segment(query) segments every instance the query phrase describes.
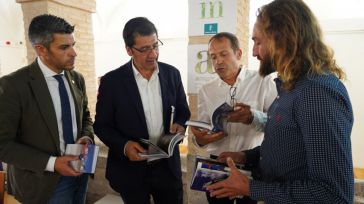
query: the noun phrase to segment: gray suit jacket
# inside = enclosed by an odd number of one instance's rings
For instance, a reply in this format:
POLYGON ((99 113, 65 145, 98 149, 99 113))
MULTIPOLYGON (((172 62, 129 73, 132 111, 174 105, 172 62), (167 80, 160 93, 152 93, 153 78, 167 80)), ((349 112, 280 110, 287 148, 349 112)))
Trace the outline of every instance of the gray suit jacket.
MULTIPOLYGON (((44 77, 36 61, 30 65, 20 69, 13 73, 0 78, 0 161, 8 163, 8 174, 11 185, 11 189, 9 189, 21 203, 46 203, 54 190, 60 176, 58 173, 49 172, 45 171, 48 160, 51 155, 56 156, 61 156, 59 136, 56 116, 51 96, 44 77)), ((74 100, 77 120, 78 132, 77 137, 86 136, 93 137, 92 121, 90 117, 84 79, 81 74, 74 71, 65 71, 65 77, 67 78, 74 100)))

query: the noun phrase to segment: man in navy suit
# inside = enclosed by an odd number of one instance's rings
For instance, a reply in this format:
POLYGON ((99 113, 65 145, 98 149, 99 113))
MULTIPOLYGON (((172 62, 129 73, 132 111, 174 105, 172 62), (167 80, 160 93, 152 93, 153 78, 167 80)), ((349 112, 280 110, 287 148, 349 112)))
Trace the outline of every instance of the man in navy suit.
POLYGON ((109 147, 106 177, 109 181, 112 188, 119 192, 125 204, 149 204, 151 195, 155 204, 182 204, 183 193, 180 158, 178 146, 174 149, 174 155, 167 159, 152 160, 143 158, 139 154, 148 151, 138 141, 143 138, 155 143, 166 134, 186 131, 183 124, 191 117, 179 71, 175 67, 158 61, 159 47, 164 44, 158 39, 158 34, 154 24, 144 17, 137 17, 128 21, 124 27, 123 34, 126 50, 131 60, 119 68, 108 73, 101 78, 94 127, 95 132, 102 141, 109 147), (170 126, 172 106, 176 110, 170 126))

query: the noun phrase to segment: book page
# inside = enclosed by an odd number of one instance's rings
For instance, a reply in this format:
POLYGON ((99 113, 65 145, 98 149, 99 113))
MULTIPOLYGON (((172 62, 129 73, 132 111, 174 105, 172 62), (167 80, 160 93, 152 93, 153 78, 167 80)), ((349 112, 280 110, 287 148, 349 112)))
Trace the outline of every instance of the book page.
POLYGON ((153 143, 149 140, 144 139, 140 139, 140 143, 141 142, 147 145, 148 145, 148 149, 146 153, 139 153, 140 156, 146 158, 166 158, 168 156, 166 152, 165 152, 159 147, 153 143))

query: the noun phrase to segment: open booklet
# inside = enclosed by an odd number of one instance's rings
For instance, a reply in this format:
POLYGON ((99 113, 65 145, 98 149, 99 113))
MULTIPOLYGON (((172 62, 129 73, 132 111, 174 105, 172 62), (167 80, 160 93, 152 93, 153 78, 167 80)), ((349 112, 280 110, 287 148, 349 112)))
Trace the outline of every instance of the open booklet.
POLYGON ((184 133, 177 133, 175 134, 170 134, 161 136, 158 141, 157 144, 153 144, 151 141, 144 139, 140 139, 140 142, 145 144, 148 145, 148 151, 145 153, 138 154, 142 157, 150 159, 159 159, 171 157, 173 154, 174 149, 177 144, 185 137, 184 133))
MULTIPOLYGON (((193 190, 202 191, 206 192, 207 190, 207 186, 213 183, 226 179, 230 174, 230 168, 224 163, 219 162, 216 160, 208 158, 198 156, 196 157, 195 166, 195 170, 193 176, 191 180, 190 188, 193 190)), ((245 169, 244 165, 236 165, 241 173, 245 174, 247 176, 251 179, 252 179, 252 174, 250 170, 245 169)))
POLYGON ((99 146, 91 144, 85 146, 81 144, 67 144, 66 149, 65 155, 68 155, 79 156, 79 160, 71 161, 70 163, 74 170, 84 173, 94 173, 95 171, 98 156, 99 150, 99 146))
POLYGON ((233 111, 233 107, 226 103, 226 102, 221 105, 215 109, 211 118, 212 124, 206 122, 193 120, 190 120, 185 123, 185 125, 204 129, 208 130, 213 133, 222 131, 226 133, 227 117, 228 114, 233 111))

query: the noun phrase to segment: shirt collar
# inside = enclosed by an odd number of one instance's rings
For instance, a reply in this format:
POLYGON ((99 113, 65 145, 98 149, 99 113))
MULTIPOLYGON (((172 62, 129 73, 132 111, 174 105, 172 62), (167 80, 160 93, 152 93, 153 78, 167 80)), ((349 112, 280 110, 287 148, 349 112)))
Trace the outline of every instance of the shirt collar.
MULTIPOLYGON (((141 77, 143 77, 134 65, 133 61, 132 59, 131 65, 132 63, 133 73, 135 78, 137 79, 141 77)), ((153 73, 152 77, 153 79, 155 75, 159 74, 159 67, 157 63, 157 68, 155 69, 153 73)))
MULTIPOLYGON (((42 62, 42 61, 38 56, 37 58, 37 62, 45 78, 52 77, 55 75, 58 75, 58 73, 57 73, 52 70, 42 62)), ((63 71, 59 74, 64 74, 64 71, 63 71)))
MULTIPOLYGON (((241 67, 239 73, 235 82, 233 86, 233 87, 237 87, 235 86, 241 82, 239 81, 243 81, 244 80, 246 76, 246 72, 247 68, 241 67)), ((220 78, 219 79, 218 86, 231 86, 229 85, 220 78)))

